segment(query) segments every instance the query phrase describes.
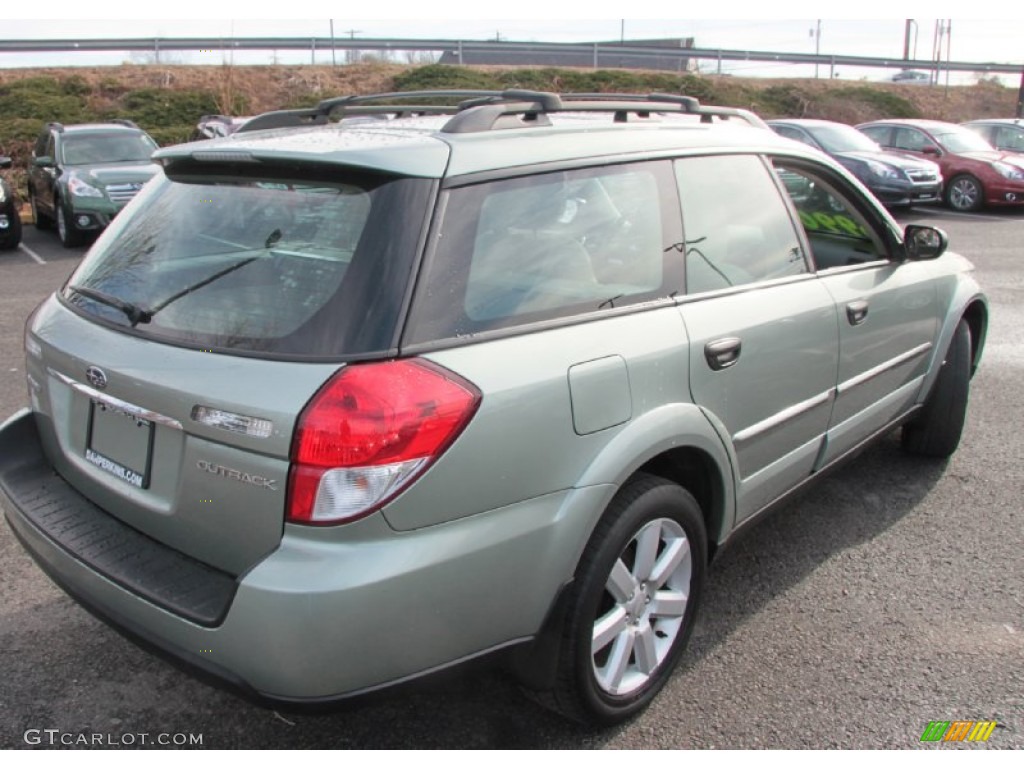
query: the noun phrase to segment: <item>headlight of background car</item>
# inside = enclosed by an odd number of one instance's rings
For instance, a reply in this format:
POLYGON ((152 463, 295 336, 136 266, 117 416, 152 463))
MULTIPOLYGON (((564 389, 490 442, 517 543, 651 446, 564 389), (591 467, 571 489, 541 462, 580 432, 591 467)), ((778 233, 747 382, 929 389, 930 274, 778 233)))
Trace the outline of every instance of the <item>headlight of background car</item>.
POLYGON ((867 161, 868 168, 872 174, 881 178, 892 179, 897 179, 902 178, 901 173, 896 169, 883 163, 875 161, 867 161))
POLYGON ((1024 169, 1005 163, 996 161, 992 163, 992 167, 999 173, 1007 179, 1020 180, 1024 180, 1024 169))
POLYGON ((103 192, 76 177, 72 177, 68 183, 68 187, 72 195, 83 197, 104 197, 103 192))

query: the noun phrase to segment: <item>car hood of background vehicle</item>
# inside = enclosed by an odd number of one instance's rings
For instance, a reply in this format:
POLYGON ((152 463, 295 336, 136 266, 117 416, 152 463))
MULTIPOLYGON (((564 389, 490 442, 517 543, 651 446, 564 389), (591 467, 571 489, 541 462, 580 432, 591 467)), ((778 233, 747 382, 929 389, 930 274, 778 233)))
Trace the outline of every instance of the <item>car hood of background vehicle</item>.
POLYGON ((112 184, 146 182, 159 172, 160 167, 154 163, 148 162, 142 163, 122 163, 91 167, 87 170, 76 171, 75 175, 87 182, 104 186, 112 184))
POLYGON ((835 153, 837 158, 847 158, 864 161, 877 161, 903 170, 932 169, 934 163, 887 152, 861 151, 835 153))

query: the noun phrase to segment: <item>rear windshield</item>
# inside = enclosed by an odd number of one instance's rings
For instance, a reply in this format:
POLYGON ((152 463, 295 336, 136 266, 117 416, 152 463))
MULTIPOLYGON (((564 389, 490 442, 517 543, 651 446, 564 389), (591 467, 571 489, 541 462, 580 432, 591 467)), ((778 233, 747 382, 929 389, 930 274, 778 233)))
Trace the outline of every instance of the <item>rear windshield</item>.
POLYGON ((383 353, 394 347, 398 323, 433 186, 430 180, 383 177, 339 170, 337 179, 234 178, 198 179, 201 183, 185 183, 158 176, 102 237, 63 290, 62 296, 74 309, 133 334, 204 349, 312 359, 345 359, 368 353, 383 353))

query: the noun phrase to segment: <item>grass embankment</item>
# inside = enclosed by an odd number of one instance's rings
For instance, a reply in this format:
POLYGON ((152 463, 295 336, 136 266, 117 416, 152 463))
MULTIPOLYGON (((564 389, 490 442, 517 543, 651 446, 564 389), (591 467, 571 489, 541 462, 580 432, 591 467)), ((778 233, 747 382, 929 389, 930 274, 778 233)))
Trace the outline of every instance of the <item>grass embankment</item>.
POLYGON ((811 117, 854 123, 886 117, 921 117, 958 121, 979 117, 1012 115, 1016 104, 1016 92, 993 84, 946 88, 846 81, 749 79, 616 70, 580 70, 545 68, 457 67, 434 65, 416 67, 393 64, 362 64, 338 67, 312 66, 226 66, 220 67, 140 65, 86 69, 0 70, 0 154, 12 155, 16 165, 7 175, 23 198, 25 170, 34 140, 44 122, 78 123, 123 118, 134 120, 163 145, 186 141, 200 115, 214 113, 241 115, 314 104, 321 99, 344 94, 445 88, 500 89, 513 87, 566 92, 661 92, 690 94, 707 103, 752 109, 764 117, 811 117))

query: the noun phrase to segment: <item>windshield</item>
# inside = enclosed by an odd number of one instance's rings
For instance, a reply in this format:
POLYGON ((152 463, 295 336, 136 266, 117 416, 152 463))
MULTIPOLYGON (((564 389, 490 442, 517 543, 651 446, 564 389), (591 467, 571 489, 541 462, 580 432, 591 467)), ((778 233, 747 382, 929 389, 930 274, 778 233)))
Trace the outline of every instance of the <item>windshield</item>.
POLYGON ((107 134, 97 133, 64 136, 63 144, 63 160, 66 165, 83 165, 132 162, 146 162, 158 147, 147 134, 120 132, 107 134))
POLYGON ((991 144, 975 132, 965 128, 950 128, 934 134, 934 138, 948 151, 955 153, 985 151, 990 152, 996 150, 991 144))
POLYGON ((128 332, 202 348, 331 358, 389 348, 394 340, 398 318, 427 205, 431 182, 355 175, 332 169, 346 181, 217 178, 206 183, 183 183, 159 177, 141 193, 129 211, 115 220, 65 287, 62 296, 72 308, 128 332))
POLYGON ((877 152, 882 151, 878 144, 853 127, 843 125, 806 127, 817 142, 829 153, 861 151, 877 152))

